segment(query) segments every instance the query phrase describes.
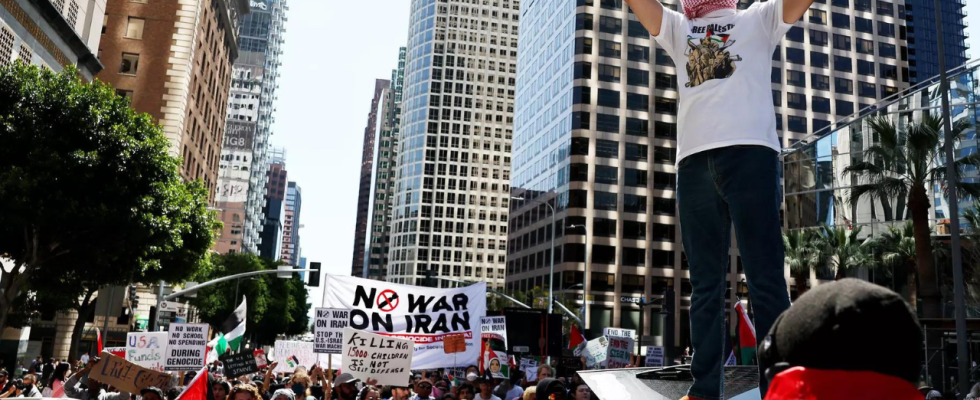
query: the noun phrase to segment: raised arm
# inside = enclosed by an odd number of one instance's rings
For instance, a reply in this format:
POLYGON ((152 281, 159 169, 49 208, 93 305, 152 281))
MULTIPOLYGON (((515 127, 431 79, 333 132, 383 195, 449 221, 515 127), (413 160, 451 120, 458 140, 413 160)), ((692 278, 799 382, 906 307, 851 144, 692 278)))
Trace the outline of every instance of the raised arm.
POLYGON ((643 26, 647 29, 652 36, 658 36, 662 25, 663 9, 663 5, 657 0, 625 0, 643 26))
POLYGON ((815 0, 783 0, 783 18, 785 23, 792 24, 799 20, 807 11, 814 1, 815 0))

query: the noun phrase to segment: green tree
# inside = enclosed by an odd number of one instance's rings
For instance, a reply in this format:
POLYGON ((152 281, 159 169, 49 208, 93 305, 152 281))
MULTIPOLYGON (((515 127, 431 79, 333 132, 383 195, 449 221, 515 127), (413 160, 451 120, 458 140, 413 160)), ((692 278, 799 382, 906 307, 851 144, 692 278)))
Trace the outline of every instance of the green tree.
MULTIPOLYGON (((272 274, 225 282, 199 290, 197 298, 191 299, 189 303, 198 308, 201 320, 219 328, 245 296, 248 300, 246 336, 256 339, 254 345, 273 344, 278 334, 296 335, 306 332, 309 322, 308 315, 309 307, 305 285, 296 273, 289 279, 281 279, 272 274), (238 287, 238 297, 235 299, 236 283, 238 287)), ((215 256, 213 268, 199 275, 196 279, 203 282, 226 276, 249 272, 273 270, 280 264, 251 254, 243 253, 235 253, 215 256)))
POLYGON ((862 242, 858 237, 861 231, 860 227, 852 230, 845 227, 834 227, 822 224, 818 238, 823 256, 828 263, 835 268, 836 275, 835 280, 845 279, 847 270, 851 269, 857 266, 861 259, 863 249, 861 248, 862 242))
POLYGON ((797 290, 797 296, 802 295, 807 289, 807 282, 811 272, 820 266, 825 263, 822 250, 819 234, 814 229, 801 229, 787 232, 783 234, 783 242, 785 250, 785 260, 790 269, 792 275, 794 279, 797 290))
MULTIPOLYGON (((844 174, 853 174, 858 180, 851 193, 851 200, 854 205, 860 198, 894 200, 905 199, 913 225, 917 272, 924 317, 933 318, 941 317, 941 296, 938 284, 938 277, 933 267, 929 218, 931 199, 928 189, 937 183, 947 184, 945 161, 941 147, 943 142, 943 118, 926 113, 919 121, 912 121, 900 128, 887 116, 871 117, 868 123, 876 141, 864 151, 863 160, 845 168, 844 174)), ((966 193, 976 196, 980 195, 980 184, 962 182, 957 175, 950 180, 966 193)), ((961 119, 952 124, 953 139, 959 141, 970 126, 970 121, 961 119)), ((952 161, 959 170, 968 166, 980 166, 980 158, 975 154, 952 161)))
POLYGON ((208 252, 219 224, 207 209, 207 194, 201 183, 185 183, 178 174, 179 161, 168 154, 169 142, 147 114, 136 114, 126 99, 116 96, 113 89, 104 83, 83 83, 71 66, 60 73, 18 62, 0 69, 0 169, 0 256, 9 260, 0 273, 0 326, 4 326, 17 297, 29 290, 50 310, 77 309, 81 314, 73 335, 72 358, 77 352, 77 340, 96 299, 92 297, 100 287, 164 278, 180 281, 209 263, 208 252))
POLYGON ((912 221, 907 221, 902 226, 891 226, 884 232, 872 239, 876 248, 880 250, 879 264, 892 271, 898 276, 904 275, 906 282, 906 300, 915 310, 917 305, 916 264, 916 245, 914 235, 914 227, 912 221))

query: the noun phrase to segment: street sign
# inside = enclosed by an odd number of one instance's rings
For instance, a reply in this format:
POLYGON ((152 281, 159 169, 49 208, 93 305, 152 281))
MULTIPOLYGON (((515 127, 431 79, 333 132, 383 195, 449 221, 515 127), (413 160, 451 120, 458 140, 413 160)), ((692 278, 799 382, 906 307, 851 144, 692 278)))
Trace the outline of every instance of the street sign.
POLYGON ((185 304, 174 302, 166 301, 161 302, 161 307, 160 311, 167 312, 172 312, 176 313, 181 309, 185 309, 187 308, 185 304))
POLYGON ((529 353, 530 351, 529 347, 527 346, 514 346, 513 348, 514 352, 519 353, 529 353))

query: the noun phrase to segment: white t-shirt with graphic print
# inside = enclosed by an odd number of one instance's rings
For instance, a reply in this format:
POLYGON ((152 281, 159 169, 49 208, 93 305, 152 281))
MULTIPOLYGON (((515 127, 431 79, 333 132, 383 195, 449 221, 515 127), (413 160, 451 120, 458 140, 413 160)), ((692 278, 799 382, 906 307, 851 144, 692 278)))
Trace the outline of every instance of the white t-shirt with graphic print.
POLYGON ((755 3, 745 10, 718 10, 690 21, 681 13, 665 8, 660 33, 654 39, 673 58, 677 71, 679 95, 677 161, 696 153, 716 148, 738 145, 762 145, 780 152, 781 144, 776 133, 775 113, 771 89, 772 54, 782 38, 793 25, 783 22, 783 0, 771 0, 761 3, 755 3))

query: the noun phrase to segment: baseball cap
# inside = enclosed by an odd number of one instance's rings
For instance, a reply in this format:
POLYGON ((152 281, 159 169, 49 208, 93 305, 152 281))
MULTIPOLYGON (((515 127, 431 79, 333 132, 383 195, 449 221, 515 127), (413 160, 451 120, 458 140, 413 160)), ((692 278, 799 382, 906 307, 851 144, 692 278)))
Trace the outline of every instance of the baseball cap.
POLYGON ((883 287, 855 279, 844 279, 840 281, 818 285, 799 298, 790 309, 779 316, 759 348, 760 368, 770 380, 780 372, 792 367, 802 367, 827 370, 868 371, 897 377, 913 383, 918 381, 921 366, 919 360, 922 350, 923 339, 920 326, 912 310, 899 295, 883 287))
POLYGON ((353 377, 352 374, 346 372, 340 374, 336 376, 333 382, 333 385, 336 386, 343 384, 356 382, 359 380, 353 377))

